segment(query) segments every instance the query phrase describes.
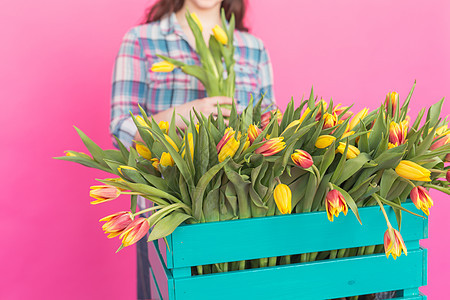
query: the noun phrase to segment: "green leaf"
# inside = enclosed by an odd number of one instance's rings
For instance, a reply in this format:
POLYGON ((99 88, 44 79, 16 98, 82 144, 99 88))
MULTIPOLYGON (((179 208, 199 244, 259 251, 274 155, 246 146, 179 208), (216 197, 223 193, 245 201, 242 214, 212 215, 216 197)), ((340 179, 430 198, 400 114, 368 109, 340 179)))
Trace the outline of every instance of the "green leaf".
POLYGON ((93 159, 102 166, 107 168, 108 166, 104 161, 103 159, 105 158, 104 151, 94 142, 85 134, 79 129, 78 128, 74 126, 74 127, 78 133, 84 144, 89 151, 92 156, 93 159))
POLYGON ((137 195, 131 195, 131 205, 130 210, 133 214, 136 213, 137 201, 137 195))
POLYGON ((224 161, 219 164, 212 167, 200 178, 197 185, 194 190, 192 206, 193 210, 193 217, 198 221, 202 220, 203 202, 203 198, 207 185, 212 179, 223 167, 228 162, 230 158, 228 156, 224 161))
POLYGON ((393 184, 398 177, 399 177, 396 172, 392 169, 385 169, 383 173, 380 184, 380 196, 384 198, 386 198, 393 184))
POLYGON ((410 102, 410 100, 414 91, 416 84, 416 80, 415 80, 413 85, 409 93, 400 110, 400 120, 404 120, 406 116, 408 111, 408 107, 410 102))
POLYGON ((158 222, 156 224, 151 231, 149 236, 148 241, 150 241, 165 237, 169 235, 182 223, 188 219, 192 217, 191 216, 178 212, 173 212, 158 222))
POLYGON ((105 167, 101 165, 95 161, 89 158, 87 158, 76 156, 62 156, 60 157, 54 157, 54 159, 68 161, 74 162, 80 164, 84 166, 101 170, 110 173, 115 174, 117 174, 108 167, 105 167))
POLYGON ((338 186, 339 185, 349 178, 361 169, 367 162, 371 160, 371 158, 369 154, 365 153, 360 153, 356 158, 350 159, 345 162, 345 168, 343 168, 339 177, 335 178, 335 182, 338 186))
POLYGON ((312 111, 314 109, 315 105, 314 93, 313 86, 311 88, 310 98, 309 96, 308 104, 308 108, 312 111))

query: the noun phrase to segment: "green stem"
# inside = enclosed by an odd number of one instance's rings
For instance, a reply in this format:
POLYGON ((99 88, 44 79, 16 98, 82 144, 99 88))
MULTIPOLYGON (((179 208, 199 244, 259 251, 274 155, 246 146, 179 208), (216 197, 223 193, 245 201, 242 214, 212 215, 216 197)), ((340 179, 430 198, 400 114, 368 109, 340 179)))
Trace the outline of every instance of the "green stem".
POLYGON ((246 261, 244 260, 242 261, 240 261, 239 264, 239 270, 244 270, 245 268, 246 261))
POLYGON ((197 271, 198 275, 203 275, 203 266, 201 265, 199 266, 197 266, 197 271))
POLYGON ((314 252, 310 253, 309 261, 311 262, 316 261, 317 255, 318 257, 319 252, 314 252))
POLYGON ((357 256, 359 256, 364 255, 366 247, 364 246, 358 248, 357 256))
POLYGON ((345 255, 347 249, 341 249, 338 251, 337 258, 343 258, 345 255))
POLYGON ((373 254, 375 249, 375 245, 370 245, 372 246, 366 246, 366 248, 364 252, 364 255, 369 255, 373 254))
POLYGON ((330 258, 328 259, 335 259, 337 256, 338 250, 331 250, 330 254, 330 258))
POLYGON ((133 213, 133 217, 141 214, 155 210, 162 207, 158 206, 154 206, 149 208, 148 208, 135 213, 134 215, 133 213))
POLYGON ((267 267, 268 265, 269 258, 260 258, 259 261, 259 266, 260 268, 267 267))
POLYGON ((270 257, 269 260, 269 266, 276 266, 277 262, 277 257, 270 257))

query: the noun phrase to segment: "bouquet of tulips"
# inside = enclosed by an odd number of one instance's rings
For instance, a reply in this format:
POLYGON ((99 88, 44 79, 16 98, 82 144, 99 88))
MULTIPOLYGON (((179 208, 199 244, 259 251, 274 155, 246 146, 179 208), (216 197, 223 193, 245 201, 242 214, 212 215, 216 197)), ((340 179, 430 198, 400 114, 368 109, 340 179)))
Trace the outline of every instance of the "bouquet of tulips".
MULTIPOLYGON (((427 190, 434 189, 450 194, 449 173, 444 165, 450 151, 448 123, 439 117, 443 100, 431 106, 425 117, 425 109, 421 110, 414 122, 407 113, 414 86, 401 107, 397 93, 391 92, 376 111, 365 109, 353 115, 349 107, 315 99, 313 91, 308 99, 301 102, 297 108, 292 100, 283 114, 280 110, 261 112, 261 98, 254 106, 251 100, 248 107, 239 115, 234 104, 227 125, 218 106, 217 116, 206 116, 193 110, 184 130, 175 127, 175 112, 170 122, 157 123, 142 110, 140 115, 132 116, 143 141, 128 150, 117 140, 120 150, 103 150, 77 128, 80 136, 91 155, 72 151, 57 159, 72 161, 111 173, 114 177, 101 180, 102 185, 92 186, 90 194, 95 200, 93 204, 111 201, 123 194, 131 194, 131 209, 104 217, 103 229, 110 239, 117 236, 123 240, 120 249, 136 242, 147 234, 149 241, 165 237, 170 234, 182 223, 199 223, 325 210, 331 223, 342 212, 345 216, 349 209, 361 223, 357 208, 379 204, 388 224, 383 243, 386 254, 396 258, 407 251, 400 233, 402 212, 418 215, 401 207, 410 198, 418 209, 428 215, 433 202, 427 190), (399 230, 393 228, 387 217, 382 204, 391 206, 396 214, 399 230), (136 212, 136 198, 139 194, 154 205, 148 209, 136 212), (148 218, 140 216, 146 212, 152 212, 148 218)), ((383 245, 289 256, 197 267, 199 274, 282 264, 373 253, 382 250, 383 245)))
POLYGON ((233 35, 235 27, 235 19, 233 14, 227 27, 227 22, 223 8, 221 12, 222 27, 217 25, 212 29, 213 33, 209 38, 208 47, 202 35, 203 27, 195 13, 186 13, 186 18, 189 26, 195 38, 196 48, 202 66, 193 65, 189 65, 183 62, 162 55, 158 55, 163 61, 153 64, 151 68, 152 72, 171 72, 177 66, 185 73, 196 77, 204 86, 209 97, 216 96, 221 96, 234 97, 235 91, 235 75, 234 64, 235 66, 234 54, 233 35))

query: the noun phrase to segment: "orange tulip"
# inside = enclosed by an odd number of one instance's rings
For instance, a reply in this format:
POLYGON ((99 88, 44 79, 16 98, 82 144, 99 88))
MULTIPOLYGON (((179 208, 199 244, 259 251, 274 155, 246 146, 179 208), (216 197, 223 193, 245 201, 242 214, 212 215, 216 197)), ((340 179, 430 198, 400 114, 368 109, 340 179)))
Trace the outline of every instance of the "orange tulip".
POLYGON ((265 113, 261 116, 261 125, 262 129, 266 129, 265 128, 269 123, 271 119, 272 114, 274 114, 274 117, 276 117, 279 125, 280 125, 282 120, 283 116, 280 110, 278 109, 274 109, 276 110, 269 111, 265 113))
POLYGON ((347 111, 340 119, 344 121, 353 115, 353 113, 347 110, 348 108, 348 106, 342 106, 340 103, 333 108, 333 113, 334 113, 338 116, 342 114, 346 109, 347 111))
POLYGON ((329 221, 333 222, 334 220, 334 216, 338 217, 339 213, 342 212, 346 215, 348 211, 348 209, 344 196, 337 190, 330 190, 326 196, 325 203, 327 214, 329 221))
POLYGON ((219 142, 216 147, 218 155, 218 158, 219 162, 223 162, 228 156, 233 157, 239 147, 240 143, 239 139, 240 137, 240 132, 236 140, 235 135, 235 131, 230 127, 225 130, 225 134, 219 142))
POLYGON ((335 113, 333 114, 325 113, 324 116, 324 120, 323 129, 325 129, 333 127, 337 125, 338 123, 338 118, 336 114, 335 113))
POLYGON ((413 188, 410 194, 411 199, 414 204, 415 204, 416 208, 422 210, 428 217, 429 213, 429 208, 433 205, 433 201, 430 196, 427 190, 422 186, 418 186, 413 188))
POLYGON ((145 218, 139 218, 132 221, 121 234, 120 237, 122 240, 122 244, 125 248, 126 247, 135 243, 145 236, 148 232, 150 228, 148 220, 145 218))
POLYGON ((386 111, 387 113, 390 106, 391 108, 392 116, 394 116, 399 102, 399 96, 397 92, 389 92, 386 96, 385 103, 386 111))
POLYGON ((399 123, 393 122, 390 123, 389 136, 389 142, 390 146, 389 148, 395 147, 403 144, 406 142, 406 138, 408 131, 408 124, 407 119, 399 123))
POLYGON ((384 245, 385 251, 387 258, 391 254, 394 259, 395 259, 401 255, 402 251, 402 249, 406 256, 407 254, 407 250, 405 244, 401 235, 400 232, 393 228, 392 226, 388 225, 388 228, 384 235, 384 245))
POLYGON ((313 164, 313 160, 310 154, 307 152, 303 150, 296 149, 294 153, 291 156, 292 161, 298 166, 305 169, 311 167, 313 164))
POLYGON ((248 130, 248 137, 251 144, 255 141, 254 140, 259 136, 259 134, 263 131, 256 126, 257 125, 250 124, 248 130))
POLYGON ((450 181, 450 169, 449 169, 446 174, 446 179, 449 183, 450 181))
POLYGON ((447 134, 447 135, 436 137, 438 138, 435 138, 433 143, 430 147, 430 150, 434 150, 447 144, 450 142, 450 134, 447 134))
POLYGON ((260 154, 264 156, 270 156, 275 154, 281 151, 286 147, 285 142, 281 141, 285 138, 281 137, 277 137, 279 138, 273 138, 265 141, 264 144, 255 150, 255 153, 260 154))
POLYGON ((107 185, 100 185, 96 186, 91 186, 90 196, 98 200, 92 201, 91 204, 97 204, 113 200, 120 196, 121 192, 119 189, 113 186, 107 185))
POLYGON ((121 234, 133 220, 133 217, 131 213, 126 211, 122 211, 105 217, 101 219, 100 218, 100 222, 105 222, 102 227, 103 231, 107 234, 108 234, 108 238, 112 238, 117 236, 121 234))

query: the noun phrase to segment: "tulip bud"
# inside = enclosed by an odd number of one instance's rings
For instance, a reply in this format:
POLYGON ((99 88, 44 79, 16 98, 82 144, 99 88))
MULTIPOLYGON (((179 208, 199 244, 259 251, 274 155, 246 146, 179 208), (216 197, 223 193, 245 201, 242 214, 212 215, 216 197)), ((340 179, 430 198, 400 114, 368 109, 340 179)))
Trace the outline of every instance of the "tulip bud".
MULTIPOLYGON (((346 157, 347 159, 351 159, 355 158, 360 154, 360 150, 356 147, 352 145, 349 145, 348 148, 346 157)), ((346 146, 346 144, 341 142, 340 142, 338 147, 337 147, 336 151, 342 154, 344 153, 346 146)))
POLYGON ((390 143, 394 146, 402 145, 406 142, 406 138, 408 131, 408 122, 405 120, 400 123, 392 122, 390 123, 389 136, 389 143, 390 143))
POLYGON ((278 109, 276 109, 265 113, 262 115, 261 116, 261 125, 262 129, 266 129, 264 128, 269 124, 271 119, 271 116, 273 113, 275 118, 276 116, 279 125, 280 125, 282 120, 283 116, 280 110, 278 109))
POLYGON ((224 135, 217 145, 216 148, 218 154, 219 154, 223 146, 235 135, 235 131, 230 127, 228 127, 225 131, 224 135))
POLYGON ((364 109, 357 113, 352 119, 349 124, 348 131, 352 130, 356 125, 360 123, 360 120, 364 119, 367 115, 368 113, 368 108, 364 108, 364 109))
POLYGON ((413 188, 410 194, 411 199, 414 204, 415 204, 416 208, 422 210, 428 217, 429 213, 429 209, 432 205, 433 207, 433 202, 427 190, 422 186, 418 186, 413 188))
POLYGON ((430 150, 434 150, 445 145, 449 143, 450 139, 450 134, 444 136, 440 136, 434 139, 435 140, 431 146, 430 145, 430 150))
POLYGON ((335 113, 338 117, 345 111, 346 111, 344 115, 339 119, 344 121, 353 115, 353 113, 347 110, 348 108, 348 106, 341 106, 340 102, 339 104, 334 107, 333 109, 333 113, 335 113))
POLYGON ((256 125, 250 124, 248 130, 248 137, 251 144, 253 144, 254 140, 259 136, 259 134, 263 131, 256 126, 256 125))
POLYGON ((310 154, 307 152, 303 150, 296 149, 294 153, 291 156, 292 161, 298 166, 302 168, 306 169, 312 166, 313 164, 313 160, 310 154))
POLYGON ((385 103, 386 110, 387 114, 389 111, 389 107, 391 108, 392 116, 394 116, 395 115, 399 100, 399 96, 397 92, 389 92, 386 96, 385 103))
POLYGON ((270 156, 275 154, 281 151, 286 147, 285 142, 283 142, 284 137, 279 137, 277 138, 273 138, 265 141, 260 147, 255 150, 255 153, 260 154, 264 156, 270 156))
POLYGON ((446 175, 446 179, 449 183, 450 181, 450 169, 448 170, 447 171, 446 175))
POLYGON ((328 108, 328 104, 322 99, 316 104, 316 107, 319 106, 318 112, 315 118, 316 121, 319 121, 322 117, 322 113, 326 113, 326 112, 328 108), (322 106, 321 108, 319 107, 322 106))
POLYGON ((398 231, 391 226, 389 225, 388 229, 387 230, 384 235, 384 245, 385 251, 387 258, 391 254, 394 259, 395 259, 401 255, 402 251, 402 249, 406 256, 407 254, 407 249, 404 242, 402 237, 399 231, 398 231))
POLYGON ((322 149, 327 147, 331 145, 336 139, 336 137, 329 135, 323 135, 319 136, 315 143, 315 147, 322 149))
MULTIPOLYGON (((190 151, 190 153, 192 161, 193 161, 194 155, 194 146, 193 135, 190 131, 188 134, 187 132, 188 140, 188 144, 190 151)), ((184 158, 185 154, 185 149, 184 149, 182 153, 182 158, 184 158)), ((184 137, 184 141, 185 147, 186 149, 186 142, 185 144, 186 139, 186 135, 184 137)))
POLYGON ((199 27, 200 31, 203 31, 203 27, 201 22, 200 21, 198 17, 195 13, 191 13, 191 16, 194 21, 197 25, 199 27))
POLYGON ((338 123, 338 118, 336 114, 332 114, 326 113, 324 115, 324 120, 323 129, 325 129, 333 127, 337 125, 338 123))
POLYGON ((212 29, 215 39, 224 45, 226 45, 228 42, 228 37, 225 31, 218 25, 217 25, 212 29))
MULTIPOLYGON (((446 135, 450 133, 449 129, 448 131, 448 127, 447 125, 443 125, 443 126, 438 127, 435 132, 435 135, 436 137, 446 135)), ((429 131, 430 133, 432 130, 432 128, 430 128, 429 131)))
POLYGON ((274 191, 274 199, 277 206, 279 210, 282 214, 290 214, 291 212, 292 198, 292 194, 290 189, 287 185, 279 183, 276 187, 274 191))
POLYGON ((218 158, 219 162, 223 162, 227 157, 233 157, 237 150, 238 150, 240 143, 239 139, 237 140, 235 139, 234 134, 233 134, 221 148, 218 154, 218 158))
POLYGON ((177 145, 175 143, 168 135, 164 134, 164 136, 167 141, 178 153, 179 149, 177 145))
POLYGON ((121 234, 120 237, 122 240, 122 245, 125 247, 134 244, 147 234, 150 228, 148 220, 145 218, 139 218, 132 221, 121 234))
POLYGON ((327 214, 329 221, 333 222, 334 220, 334 216, 338 217, 339 213, 342 212, 346 215, 348 211, 348 209, 344 196, 337 190, 332 190, 328 192, 326 196, 325 203, 327 214))
POLYGON ((307 115, 312 111, 307 107, 305 110, 305 111, 301 116, 299 120, 299 125, 302 124, 302 123, 307 115))
POLYGON ((151 160, 152 162, 152 166, 157 170, 159 170, 159 166, 160 162, 158 158, 152 158, 151 160))
POLYGON ((154 72, 172 72, 176 66, 171 63, 166 61, 162 61, 160 62, 154 63, 151 67, 151 71, 154 72))
POLYGON ((100 185, 96 186, 91 186, 90 196, 97 200, 96 201, 92 201, 91 204, 97 204, 113 200, 120 196, 121 192, 119 189, 113 186, 107 185, 100 185))
POLYGON ((160 121, 158 124, 159 127, 163 133, 167 134, 169 129, 169 122, 165 121, 160 121))
POLYGON ((138 142, 137 144, 136 142, 136 149, 139 155, 148 160, 151 160, 152 158, 152 154, 148 147, 145 146, 145 145, 138 142))
POLYGON ((122 211, 105 217, 99 220, 101 222, 105 222, 102 227, 104 233, 108 234, 108 238, 112 238, 117 236, 121 234, 133 220, 133 216, 130 212, 124 211, 122 211))
POLYGON ((142 116, 138 116, 134 117, 136 118, 138 124, 143 127, 149 127, 149 126, 145 121, 142 116))
POLYGON ((402 160, 395 169, 396 173, 400 176, 406 179, 414 180, 419 181, 431 181, 430 177, 431 173, 430 171, 414 162, 406 160, 402 160))
POLYGON ((160 161, 160 165, 164 167, 171 166, 175 165, 174 164, 174 161, 170 154, 167 152, 163 152, 161 155, 160 161))
POLYGON ((356 131, 350 131, 346 132, 342 135, 341 140, 346 138, 356 133, 354 132, 356 131))

